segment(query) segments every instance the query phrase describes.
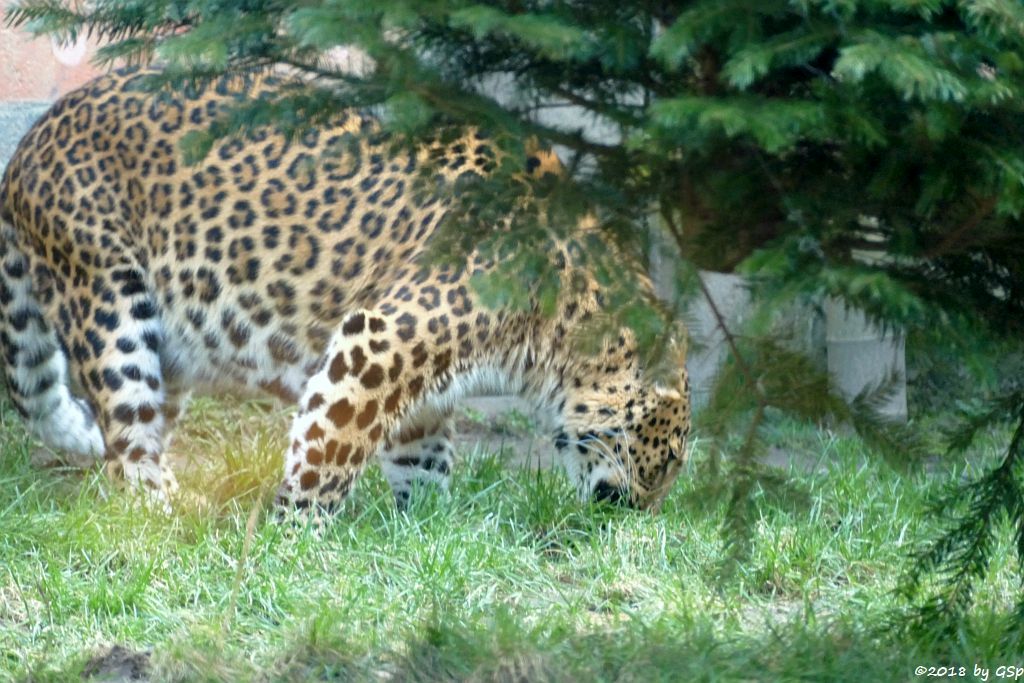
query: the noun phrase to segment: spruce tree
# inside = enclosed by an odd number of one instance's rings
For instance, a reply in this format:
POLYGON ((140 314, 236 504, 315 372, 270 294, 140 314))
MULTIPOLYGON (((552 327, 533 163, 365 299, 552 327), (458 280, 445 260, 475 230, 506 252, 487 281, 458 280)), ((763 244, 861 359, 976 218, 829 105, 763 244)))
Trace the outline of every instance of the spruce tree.
MULTIPOLYGON (((514 249, 513 273, 477 283, 486 298, 543 306, 558 279, 548 272, 542 246, 552 231, 569 240, 582 215, 595 215, 604 234, 642 259, 650 228, 664 232, 674 246, 682 288, 701 295, 697 268, 743 272, 761 305, 752 334, 723 329, 732 355, 702 423, 715 451, 729 448, 729 434, 741 434, 733 453, 734 539, 742 539, 762 417, 775 408, 818 420, 830 415, 851 422, 885 453, 905 459, 914 442, 910 434, 881 425, 870 410, 886 387, 847 404, 831 394, 819 369, 769 335, 773 311, 797 299, 841 298, 880 324, 923 330, 925 337, 984 367, 977 340, 1019 340, 1024 327, 1024 251, 1020 237, 1024 192, 1024 6, 1017 0, 574 0, 372 0, 93 0, 89 3, 19 0, 7 14, 9 23, 69 39, 88 32, 105 41, 97 59, 106 64, 159 61, 166 67, 149 85, 177 89, 227 73, 249 75, 273 71, 302 75, 272 97, 238 103, 218 123, 190 138, 185 154, 199 158, 216 138, 272 122, 297 135, 348 107, 371 108, 399 140, 422 140, 456 125, 486 130, 515 161, 528 145, 554 146, 563 153, 568 174, 537 178, 528 192, 540 200, 525 212, 515 200, 525 193, 516 163, 502 163, 491 178, 464 190, 438 251, 448 253, 478 245, 514 249), (357 47, 369 57, 368 69, 353 74, 329 58, 338 47, 357 47), (571 106, 577 117, 599 123, 607 133, 597 137, 579 125, 554 123, 549 111, 571 106), (852 256, 863 245, 884 254, 867 264, 852 256), (512 214, 513 231, 496 235, 491 226, 512 214), (513 286, 522 272, 538 285, 526 293, 513 286)), ((921 569, 948 574, 947 588, 926 598, 929 613, 957 614, 970 606, 970 580, 984 572, 996 518, 1008 515, 1024 540, 1020 469, 1024 394, 1012 389, 973 410, 953 443, 960 448, 984 425, 1003 420, 1018 425, 1002 466, 953 496, 970 504, 946 536, 922 553, 921 569)), ((656 350, 678 312, 634 297, 632 281, 603 251, 580 238, 580 248, 608 289, 616 316, 656 350)))

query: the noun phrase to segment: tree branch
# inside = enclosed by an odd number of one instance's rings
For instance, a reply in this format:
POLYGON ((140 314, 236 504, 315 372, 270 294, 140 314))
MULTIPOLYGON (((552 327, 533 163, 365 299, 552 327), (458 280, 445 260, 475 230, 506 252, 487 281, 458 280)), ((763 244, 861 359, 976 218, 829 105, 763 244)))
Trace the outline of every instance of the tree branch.
POLYGON ((921 258, 930 261, 942 256, 957 247, 960 239, 977 228, 995 209, 999 199, 992 195, 982 200, 977 211, 973 212, 969 218, 943 237, 942 241, 924 254, 921 258))

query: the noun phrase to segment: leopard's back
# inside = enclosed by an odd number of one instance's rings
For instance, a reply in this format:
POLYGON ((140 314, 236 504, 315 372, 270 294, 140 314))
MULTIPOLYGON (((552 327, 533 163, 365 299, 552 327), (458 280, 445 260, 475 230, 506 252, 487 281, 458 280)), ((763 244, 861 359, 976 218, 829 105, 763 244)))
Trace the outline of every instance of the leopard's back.
MULTIPOLYGON (((391 284, 407 278, 446 211, 439 194, 413 191, 426 153, 396 149, 371 118, 355 112, 340 116, 334 125, 290 141, 273 129, 262 129, 247 137, 217 142, 199 165, 183 164, 180 149, 184 137, 207 127, 235 96, 253 97, 274 85, 236 82, 175 95, 141 93, 136 86, 144 72, 125 71, 106 76, 61 100, 37 125, 16 153, 9 173, 13 179, 3 201, 22 242, 36 255, 41 270, 59 271, 68 262, 88 271, 52 302, 51 318, 68 321, 75 313, 66 309, 75 299, 100 301, 116 294, 116 284, 95 271, 108 270, 120 257, 139 269, 164 322, 166 371, 181 373, 183 382, 212 381, 222 385, 264 389, 295 398, 346 310, 371 305, 391 284)), ((433 171, 445 178, 483 171, 494 155, 484 141, 469 139, 461 156, 433 171)), ((75 338, 74 325, 63 325, 70 346, 88 347, 88 340, 75 338)))

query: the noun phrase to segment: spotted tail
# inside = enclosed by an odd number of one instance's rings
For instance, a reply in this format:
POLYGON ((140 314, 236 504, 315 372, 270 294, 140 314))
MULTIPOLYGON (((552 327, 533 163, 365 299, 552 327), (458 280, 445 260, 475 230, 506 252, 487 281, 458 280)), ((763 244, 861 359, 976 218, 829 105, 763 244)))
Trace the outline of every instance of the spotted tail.
POLYGON ((0 348, 9 395, 15 407, 27 421, 30 431, 47 446, 54 450, 101 458, 104 452, 104 440, 92 410, 87 402, 72 395, 69 383, 68 359, 51 322, 47 320, 33 291, 30 260, 18 247, 15 230, 0 208, 0 348))

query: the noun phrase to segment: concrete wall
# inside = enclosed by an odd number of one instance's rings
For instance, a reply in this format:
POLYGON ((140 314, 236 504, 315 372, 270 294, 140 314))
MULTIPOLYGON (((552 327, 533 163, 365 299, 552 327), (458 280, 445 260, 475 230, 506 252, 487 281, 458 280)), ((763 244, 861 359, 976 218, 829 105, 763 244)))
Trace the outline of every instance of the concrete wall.
POLYGON ((0 101, 0 173, 14 152, 20 139, 32 124, 46 109, 50 104, 46 102, 8 102, 0 101))
POLYGON ((908 414, 906 378, 905 336, 894 330, 883 329, 869 321, 862 311, 847 306, 841 301, 829 299, 826 304, 828 370, 833 387, 849 400, 866 390, 870 392, 879 387, 891 387, 891 394, 885 402, 877 407, 880 414, 893 422, 906 422, 908 414))

